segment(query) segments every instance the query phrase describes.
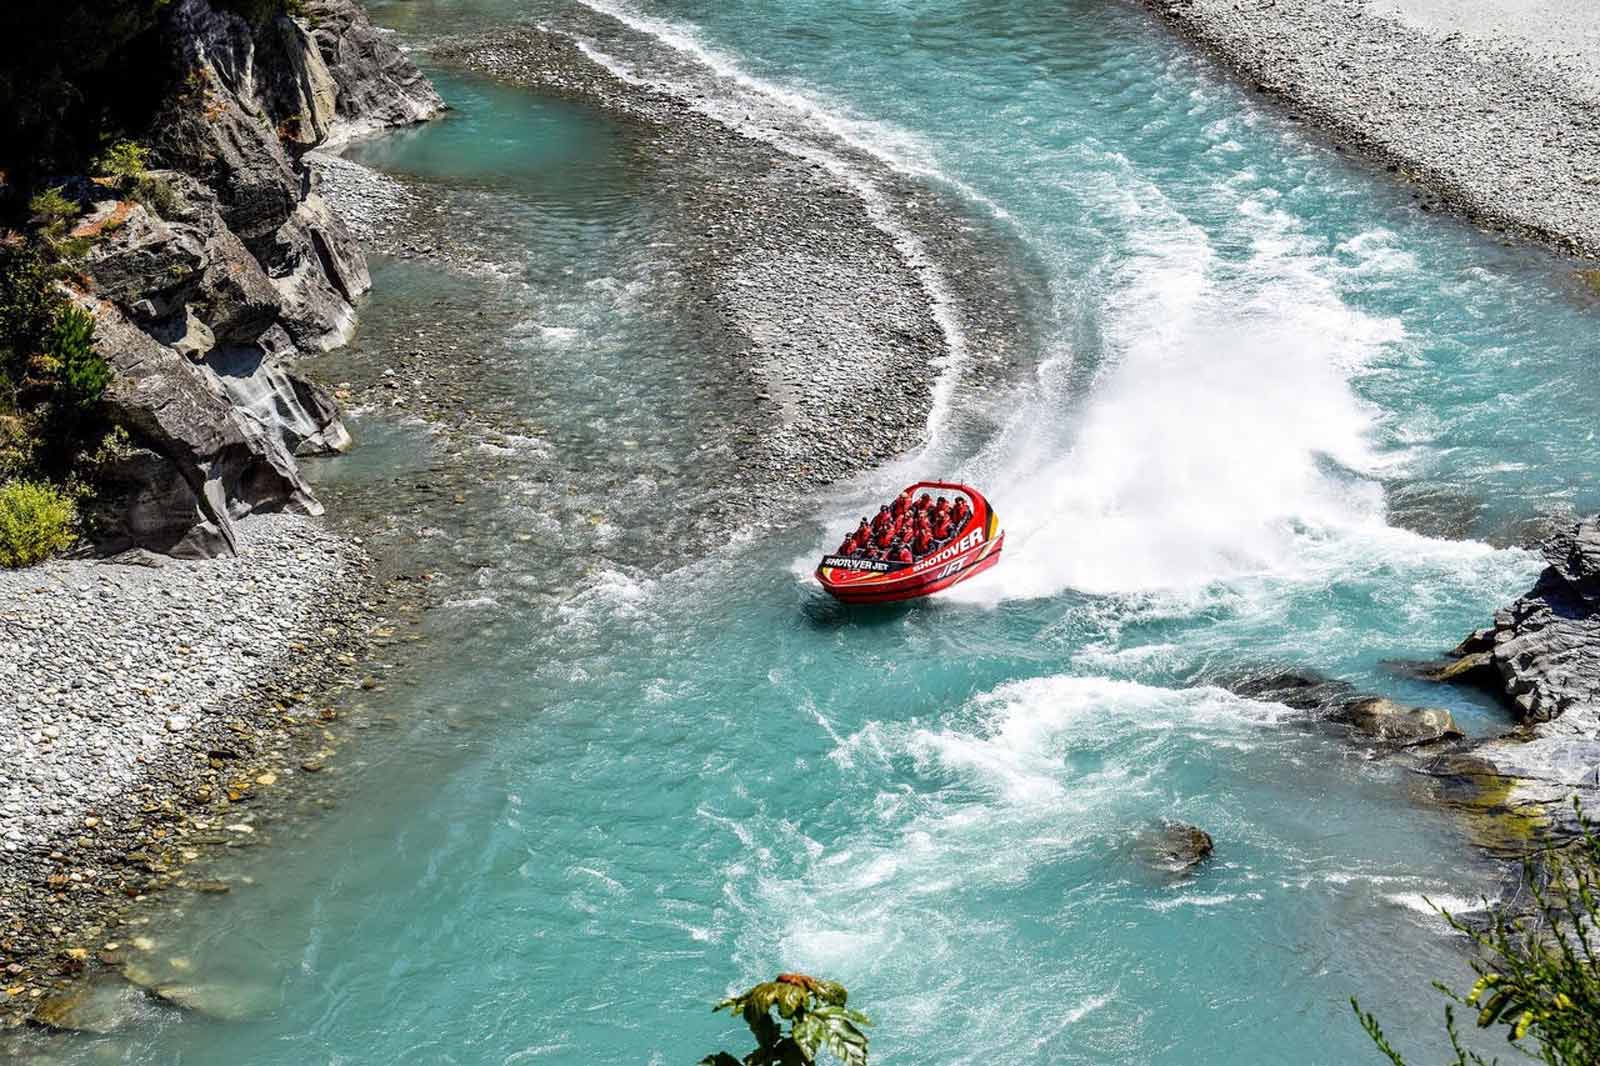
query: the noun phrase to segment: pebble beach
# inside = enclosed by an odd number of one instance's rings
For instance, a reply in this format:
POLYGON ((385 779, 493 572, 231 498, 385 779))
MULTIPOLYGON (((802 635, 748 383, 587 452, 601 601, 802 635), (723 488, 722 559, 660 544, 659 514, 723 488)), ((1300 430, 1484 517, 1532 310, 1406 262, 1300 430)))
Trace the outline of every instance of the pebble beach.
POLYGON ((1581 5, 1552 5, 1540 2, 1442 4, 1433 0, 1147 0, 1150 7, 1179 33, 1218 58, 1256 91, 1282 101, 1300 119, 1323 129, 1415 186, 1419 210, 1451 209, 1493 231, 1540 241, 1560 251, 1591 258, 1600 254, 1600 61, 1595 13, 1581 5))

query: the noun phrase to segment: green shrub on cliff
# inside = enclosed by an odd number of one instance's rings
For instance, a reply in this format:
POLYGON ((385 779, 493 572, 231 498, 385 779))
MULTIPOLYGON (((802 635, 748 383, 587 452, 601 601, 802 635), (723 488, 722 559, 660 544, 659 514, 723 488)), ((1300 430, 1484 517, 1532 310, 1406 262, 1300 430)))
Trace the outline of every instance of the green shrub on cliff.
POLYGON ((68 300, 55 284, 62 268, 45 240, 0 239, 0 421, 0 472, 66 480, 80 451, 93 448, 106 431, 99 403, 112 377, 111 369, 94 347, 94 318, 68 300))
MULTIPOLYGON (((1471 938, 1481 955, 1472 965, 1479 978, 1464 998, 1440 982, 1434 986, 1456 1004, 1475 1010, 1479 1028, 1501 1028, 1512 1047, 1524 1057, 1553 1066, 1597 1066, 1600 1062, 1600 836, 1574 800, 1581 834, 1567 846, 1552 848, 1538 865, 1530 860, 1524 867, 1524 885, 1534 906, 1528 914, 1510 917, 1496 910, 1488 928, 1475 928, 1441 910, 1453 928, 1471 938)), ((1406 1066, 1403 1056, 1389 1043, 1376 1018, 1352 999, 1352 1007, 1379 1051, 1395 1066, 1406 1066)), ((1489 1066, 1479 1054, 1462 1048, 1452 1006, 1445 1007, 1446 1031, 1455 1055, 1451 1066, 1489 1066)))
POLYGON ((29 481, 9 481, 0 486, 0 567, 15 568, 34 565, 70 547, 74 539, 76 512, 72 499, 48 485, 29 481))
POLYGON ((61 401, 81 413, 93 408, 100 400, 111 379, 110 367, 94 348, 94 318, 77 306, 67 306, 56 315, 48 342, 48 351, 57 364, 58 390, 61 401))
POLYGON ((868 1066, 868 1038, 861 1028, 871 1024, 865 1015, 846 1006, 848 993, 842 984, 788 972, 714 1005, 713 1011, 726 1010, 743 1018, 759 1045, 742 1059, 724 1051, 703 1058, 699 1066, 812 1066, 823 1049, 845 1066, 868 1066))
POLYGON ((149 160, 149 149, 133 141, 119 140, 110 145, 94 162, 94 170, 98 175, 116 178, 123 181, 136 181, 144 176, 149 160))

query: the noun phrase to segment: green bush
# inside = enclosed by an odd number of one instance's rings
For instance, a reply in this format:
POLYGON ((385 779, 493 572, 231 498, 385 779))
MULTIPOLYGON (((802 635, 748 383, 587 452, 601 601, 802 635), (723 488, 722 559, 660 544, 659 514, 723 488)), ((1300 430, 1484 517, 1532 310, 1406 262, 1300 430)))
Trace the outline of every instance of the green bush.
POLYGON ((54 286, 56 271, 35 241, 0 241, 0 374, 19 384, 32 358, 42 349, 42 342, 55 320, 64 300, 54 286))
POLYGON ((57 240, 65 235, 68 223, 79 214, 78 205, 64 195, 63 187, 47 188, 30 199, 29 206, 33 223, 48 240, 57 240))
POLYGON ((133 141, 119 140, 107 148, 93 164, 95 172, 100 175, 113 177, 126 181, 136 181, 144 176, 149 158, 149 149, 133 141))
POLYGON ((46 484, 28 481, 11 481, 0 486, 0 567, 15 568, 34 565, 66 549, 73 543, 76 509, 70 498, 46 484))
POLYGON ((69 477, 80 451, 94 448, 107 429, 100 401, 112 378, 111 368, 95 349, 94 318, 68 300, 55 283, 64 268, 44 241, 0 240, 0 477, 31 476, 60 481, 69 477))
MULTIPOLYGON (((1551 847, 1537 864, 1531 859, 1524 865, 1524 884, 1534 907, 1528 914, 1509 916, 1496 910, 1487 928, 1476 928, 1441 910, 1452 927, 1472 939, 1481 956, 1472 965, 1479 979, 1464 998, 1440 982, 1434 986, 1456 1004, 1475 1010, 1479 1028, 1502 1027, 1509 1044, 1525 1058, 1552 1066, 1600 1066, 1600 837, 1574 798, 1580 834, 1565 847, 1551 847)), ((1380 1052, 1395 1066, 1405 1066, 1404 1058, 1387 1040, 1376 1018, 1352 999, 1352 1008, 1380 1052)), ((1462 1048, 1452 1006, 1445 1007, 1445 1029, 1455 1055, 1451 1066, 1489 1066, 1480 1055, 1462 1048)))
POLYGON ((69 404, 81 412, 97 404, 111 380, 111 368, 93 348, 95 322, 91 315, 79 307, 69 306, 62 309, 53 324, 48 344, 50 353, 59 365, 60 395, 69 404))

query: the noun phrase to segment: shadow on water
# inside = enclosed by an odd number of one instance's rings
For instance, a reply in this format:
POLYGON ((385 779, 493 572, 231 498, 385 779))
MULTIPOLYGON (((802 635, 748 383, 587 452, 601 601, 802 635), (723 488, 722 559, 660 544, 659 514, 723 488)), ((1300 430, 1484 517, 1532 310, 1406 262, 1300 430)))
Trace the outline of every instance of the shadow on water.
POLYGON ((821 630, 839 629, 849 626, 868 628, 885 627, 901 623, 908 617, 930 609, 932 604, 919 600, 882 604, 852 605, 841 602, 818 589, 810 589, 804 595, 800 609, 811 628, 821 630))

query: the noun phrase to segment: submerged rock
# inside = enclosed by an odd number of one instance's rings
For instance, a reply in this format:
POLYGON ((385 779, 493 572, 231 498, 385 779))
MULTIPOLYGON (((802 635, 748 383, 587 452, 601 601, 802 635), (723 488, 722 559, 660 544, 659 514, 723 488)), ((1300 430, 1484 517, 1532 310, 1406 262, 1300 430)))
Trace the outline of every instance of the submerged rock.
POLYGON ((1311 671, 1290 669, 1269 669, 1264 671, 1238 672, 1215 678, 1214 683, 1246 698, 1282 704, 1296 710, 1330 712, 1341 708, 1355 696, 1355 688, 1346 682, 1329 679, 1311 671))
POLYGON ((1431 743, 1444 739, 1464 736, 1448 710, 1441 708, 1407 706, 1383 697, 1370 697, 1350 703, 1341 713, 1341 719, 1349 723, 1354 733, 1384 743, 1407 747, 1431 743))
POLYGON ((1214 849, 1214 842, 1209 834, 1196 826, 1179 822, 1164 822, 1157 826, 1142 832, 1136 840, 1135 851, 1140 861, 1153 870, 1168 873, 1181 873, 1194 867, 1211 855, 1214 849))
POLYGON ((261 986, 221 983, 161 984, 151 989, 151 995, 169 1005, 194 1014, 221 1021, 236 1022, 262 1016, 270 1007, 270 990, 261 986))
POLYGON ((98 1034, 108 1034, 128 1028, 147 1018, 153 1007, 140 990, 124 980, 111 975, 104 975, 80 982, 65 990, 42 1000, 31 1016, 34 1023, 57 1030, 98 1034))

